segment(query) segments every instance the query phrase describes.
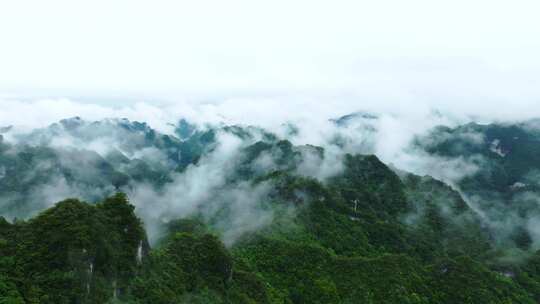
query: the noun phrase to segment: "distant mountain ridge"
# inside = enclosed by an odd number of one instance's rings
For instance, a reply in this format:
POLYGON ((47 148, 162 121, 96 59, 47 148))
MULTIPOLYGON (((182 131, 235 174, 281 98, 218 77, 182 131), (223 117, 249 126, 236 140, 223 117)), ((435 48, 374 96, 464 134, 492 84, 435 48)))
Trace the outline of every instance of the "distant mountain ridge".
POLYGON ((505 221, 505 217, 516 217, 514 231, 506 231, 508 227, 497 227, 498 233, 510 234, 509 237, 519 240, 520 246, 525 248, 531 245, 534 238, 535 242, 540 235, 526 235, 527 226, 536 221, 540 212, 540 206, 537 199, 540 193, 540 143, 540 130, 536 120, 514 124, 503 124, 499 123, 484 125, 472 123, 452 129, 444 127, 437 128, 424 138, 418 138, 415 144, 431 154, 451 158, 462 158, 477 166, 477 171, 473 175, 463 178, 458 184, 461 190, 467 196, 477 205, 480 210, 486 210, 486 216, 491 218, 495 225, 505 221))
MULTIPOLYGON (((14 141, 0 141, 0 213, 10 221, 0 218, 0 303, 163 303, 371 303, 537 303, 540 299, 540 256, 533 223, 539 218, 537 177, 540 137, 534 121, 515 124, 467 124, 455 128, 439 127, 413 139, 409 146, 441 161, 458 160, 474 168, 451 186, 430 176, 420 176, 387 166, 376 155, 341 152, 312 145, 299 145, 256 126, 197 126, 183 119, 171 128, 174 134, 162 134, 144 123, 119 118, 90 122, 74 117, 25 134, 17 134, 14 141)), ((377 116, 357 112, 332 121, 338 128, 349 128, 350 134, 362 131, 361 147, 368 147, 378 131, 377 116)), ((341 148, 348 138, 334 137, 331 149, 341 148)))

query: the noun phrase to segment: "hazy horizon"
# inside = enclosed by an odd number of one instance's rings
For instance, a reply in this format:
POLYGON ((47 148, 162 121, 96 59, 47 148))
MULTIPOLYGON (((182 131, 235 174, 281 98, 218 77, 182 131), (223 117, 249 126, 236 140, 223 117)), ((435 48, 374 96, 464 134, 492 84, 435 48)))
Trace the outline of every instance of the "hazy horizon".
MULTIPOLYGON (((385 1, 374 3, 351 1, 307 1, 260 3, 238 0, 225 2, 205 1, 194 3, 170 1, 95 1, 88 3, 56 0, 47 2, 31 1, 0 4, 0 35, 3 47, 0 51, 0 112, 7 113, 0 117, 0 124, 18 123, 11 113, 17 106, 36 105, 41 117, 33 120, 51 121, 73 115, 77 108, 90 119, 103 116, 91 111, 123 114, 147 110, 190 115, 194 108, 217 112, 227 117, 238 112, 247 123, 251 123, 245 116, 253 116, 259 122, 260 111, 274 120, 286 120, 306 110, 318 117, 342 115, 361 110, 389 113, 428 113, 433 110, 453 116, 476 117, 480 120, 526 119, 540 116, 540 57, 540 42, 534 38, 540 34, 540 22, 535 15, 540 6, 536 1, 517 1, 510 4, 504 1, 455 1, 443 4, 430 1, 385 1), (49 113, 51 119, 42 118, 49 113)), ((143 118, 144 114, 132 114, 130 118, 143 118)))

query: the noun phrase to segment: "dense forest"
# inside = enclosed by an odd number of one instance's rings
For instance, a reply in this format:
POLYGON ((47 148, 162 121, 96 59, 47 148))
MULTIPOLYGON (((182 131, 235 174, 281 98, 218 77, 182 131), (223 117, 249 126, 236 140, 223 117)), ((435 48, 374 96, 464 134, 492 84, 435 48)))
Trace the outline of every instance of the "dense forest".
MULTIPOLYGON (((533 225, 540 210, 537 201, 540 135, 523 124, 464 125, 456 128, 439 127, 415 139, 409 148, 445 160, 463 159, 478 169, 458 180, 442 181, 431 176, 409 173, 382 162, 375 154, 346 152, 347 138, 336 136, 331 143, 344 151, 336 162, 327 163, 332 157, 332 148, 298 144, 256 127, 224 126, 202 129, 181 120, 173 135, 160 134, 143 123, 115 120, 89 123, 77 118, 64 121, 0 143, 0 209, 5 217, 0 217, 0 303, 383 303, 540 303, 540 254, 533 225), (207 172, 200 182, 205 199, 193 199, 195 187, 172 187, 182 182, 197 180, 199 172, 207 172), (116 146, 105 153, 89 149, 91 143, 111 134, 116 146), (72 144, 78 148, 54 145, 55 138, 81 139, 72 144), (50 181, 61 179, 65 197, 57 199, 58 186, 51 188, 50 181), (189 207, 164 204, 175 200, 192 202, 189 207), (226 150, 226 140, 243 143, 236 149, 226 150), (230 158, 215 158, 227 154, 230 158)), ((334 120, 338 128, 344 127, 355 115, 334 120)), ((362 114, 362 129, 377 117, 362 114)), ((294 138, 295 128, 291 126, 289 135, 294 138)))

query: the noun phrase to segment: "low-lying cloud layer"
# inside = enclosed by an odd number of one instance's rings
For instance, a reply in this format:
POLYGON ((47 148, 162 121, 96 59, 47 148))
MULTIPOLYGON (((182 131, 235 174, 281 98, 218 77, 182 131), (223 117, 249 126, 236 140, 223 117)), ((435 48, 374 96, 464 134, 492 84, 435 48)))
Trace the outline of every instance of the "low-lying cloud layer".
MULTIPOLYGON (((230 245, 246 232, 257 230, 272 222, 273 212, 263 206, 271 187, 264 183, 255 186, 242 182, 230 183, 231 175, 242 160, 241 150, 264 136, 260 129, 251 128, 249 140, 229 132, 218 131, 212 148, 195 164, 190 165, 180 172, 174 172, 176 164, 171 158, 171 154, 183 158, 180 151, 145 144, 154 127, 161 134, 174 134, 178 122, 182 117, 202 130, 230 125, 257 126, 293 143, 301 156, 295 170, 298 174, 313 177, 322 181, 341 172, 343 168, 342 159, 345 153, 375 154, 384 162, 393 167, 420 175, 429 175, 448 183, 459 191, 459 183, 463 178, 473 176, 488 161, 481 155, 450 157, 428 153, 422 146, 435 145, 448 139, 450 135, 441 131, 437 137, 425 136, 436 126, 457 126, 474 120, 484 122, 521 120, 533 117, 535 112, 508 112, 506 116, 488 108, 482 112, 466 112, 459 104, 444 111, 425 105, 404 109, 374 102, 356 103, 346 101, 318 104, 309 99, 300 99, 296 102, 286 103, 293 97, 259 99, 251 102, 244 98, 202 103, 138 103, 131 105, 106 106, 102 104, 82 103, 69 100, 36 100, 30 101, 0 100, 0 129, 5 142, 48 147, 58 152, 57 164, 49 160, 39 161, 33 172, 52 172, 57 166, 77 177, 77 183, 68 183, 61 171, 50 175, 47 181, 32 189, 25 199, 32 201, 34 212, 66 197, 80 197, 87 200, 96 200, 119 189, 128 193, 138 212, 147 225, 150 237, 155 240, 161 235, 164 223, 176 218, 198 214, 213 222, 215 227, 220 230, 225 243, 230 245), (94 163, 99 157, 110 158, 112 154, 121 156, 119 168, 124 168, 122 157, 130 161, 142 160, 153 168, 160 168, 172 174, 163 177, 164 183, 159 185, 141 181, 115 187, 109 186, 90 188, 85 180, 99 180, 103 167, 95 168, 94 163), (131 121, 145 122, 149 125, 136 125, 142 129, 131 132, 131 121), (323 147, 325 152, 323 158, 311 145, 323 147), (57 124, 59 120, 74 116, 81 116, 57 124), (412 144, 419 139, 423 140, 422 145, 412 144)), ((502 219, 492 210, 484 207, 477 197, 464 196, 468 203, 490 225, 508 238, 517 224, 524 225, 530 232, 536 247, 540 246, 540 225, 534 216, 528 217, 525 222, 512 211, 506 210, 508 216, 502 219)), ((253 171, 263 171, 278 168, 279 150, 271 149, 260 154, 250 165, 253 171)), ((459 133, 461 144, 482 145, 486 140, 480 132, 459 133)), ((9 169, 4 163, 0 167, 0 180, 9 174, 9 169)), ((9 217, 28 210, 13 209, 4 213, 9 217)), ((3 195, 4 205, 8 205, 18 198, 3 195)), ((533 194, 522 200, 533 202, 540 201, 533 194)))

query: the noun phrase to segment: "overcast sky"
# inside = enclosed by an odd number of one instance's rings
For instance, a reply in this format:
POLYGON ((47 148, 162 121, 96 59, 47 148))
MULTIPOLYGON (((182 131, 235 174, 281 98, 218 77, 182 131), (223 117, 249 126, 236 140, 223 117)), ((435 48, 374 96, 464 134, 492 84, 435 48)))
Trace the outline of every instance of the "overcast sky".
POLYGON ((331 1, 298 0, 250 1, 163 1, 107 0, 81 1, 67 0, 31 1, 0 1, 0 110, 7 111, 8 100, 29 100, 64 98, 81 102, 132 107, 138 102, 156 106, 161 103, 210 102, 233 98, 243 106, 271 99, 271 105, 298 103, 295 109, 305 109, 307 103, 338 102, 343 112, 366 104, 376 104, 386 109, 406 108, 419 105, 472 113, 490 112, 496 117, 512 114, 540 115, 540 1, 459 0, 331 1))

